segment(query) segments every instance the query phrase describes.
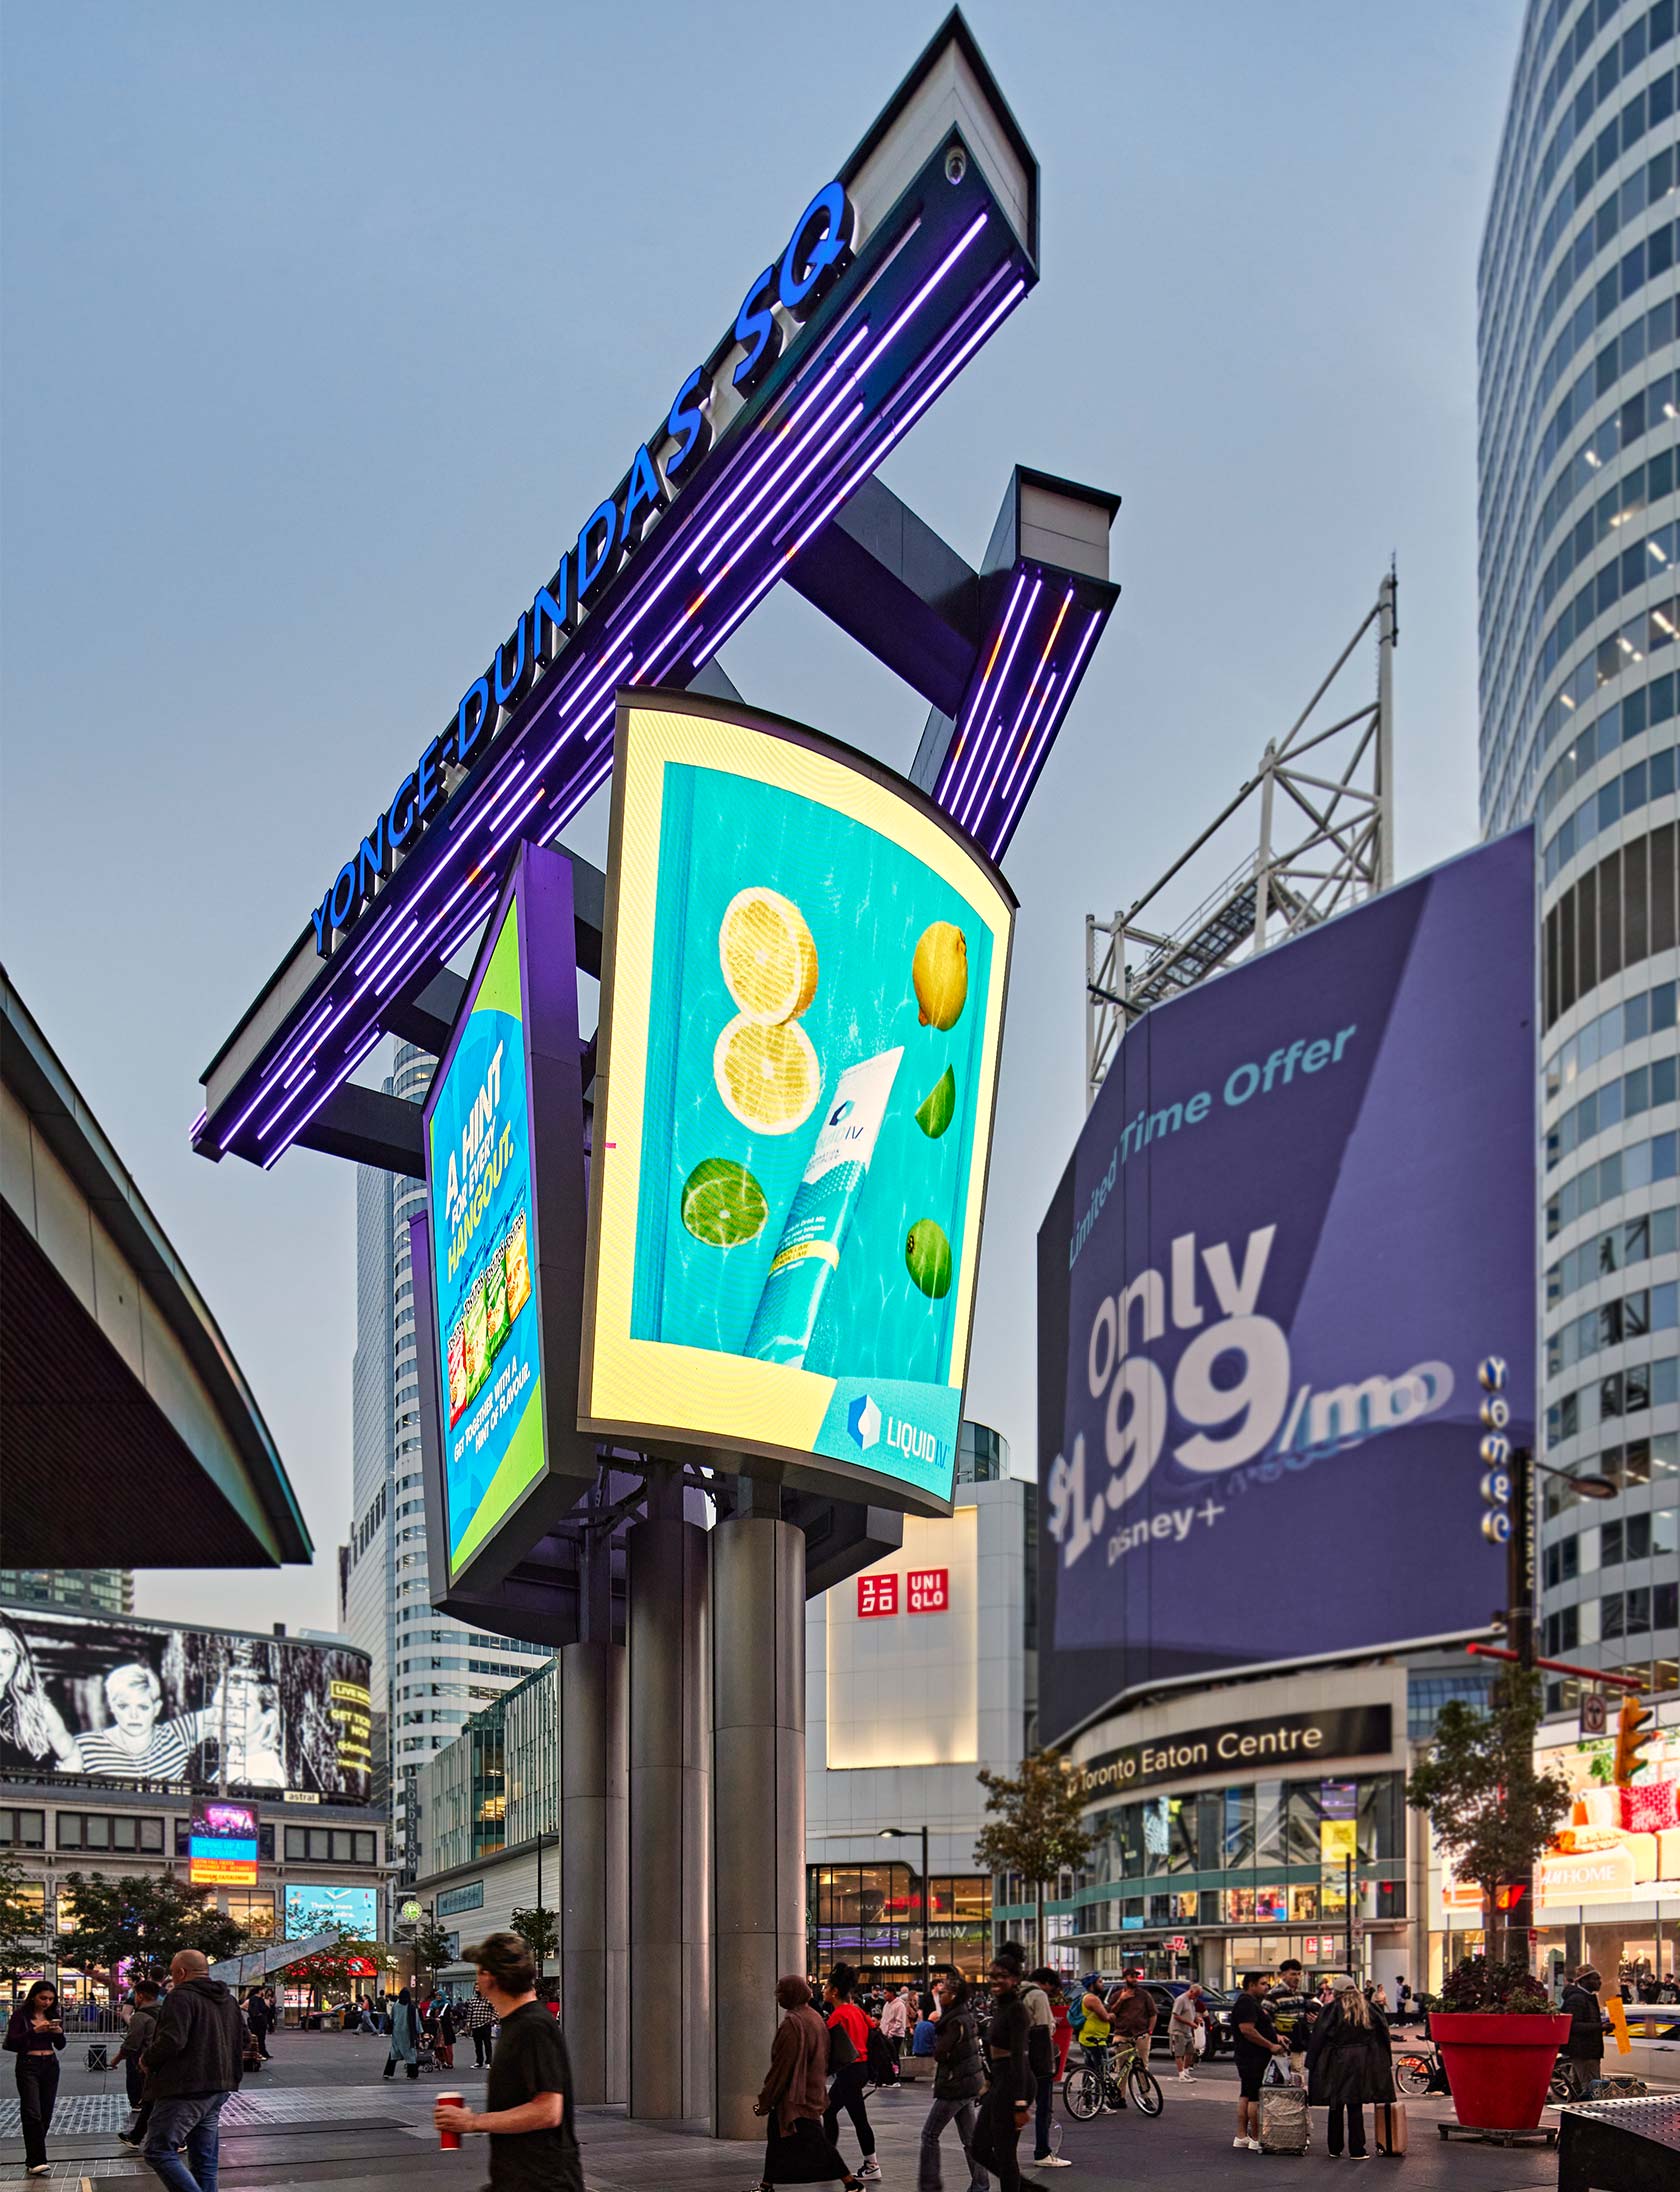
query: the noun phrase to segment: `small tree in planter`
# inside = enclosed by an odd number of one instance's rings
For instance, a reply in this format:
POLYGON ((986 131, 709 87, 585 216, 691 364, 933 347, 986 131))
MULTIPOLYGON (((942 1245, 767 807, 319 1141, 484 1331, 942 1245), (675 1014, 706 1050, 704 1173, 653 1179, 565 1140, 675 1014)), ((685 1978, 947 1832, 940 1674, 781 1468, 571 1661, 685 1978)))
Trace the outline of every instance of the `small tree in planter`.
POLYGON ((1531 1910, 1500 1910, 1500 1891, 1514 1880, 1530 1877, 1572 1801, 1567 1780, 1558 1770, 1535 1768, 1534 1741, 1541 1715, 1540 1684, 1535 1674, 1512 1666, 1499 1683, 1489 1713, 1457 1700, 1441 1708, 1430 1752, 1407 1780, 1407 1804, 1427 1813, 1436 1842, 1450 1854, 1458 1876, 1476 1880, 1483 1894, 1485 1943, 1492 1963, 1527 1966, 1531 1910))
POLYGON ((1437 1842, 1450 1853, 1459 1876, 1475 1879, 1482 1891, 1487 1956, 1466 1959, 1448 1976, 1431 2017, 1431 2032, 1442 2050, 1460 2122, 1492 2131, 1531 2129, 1540 2122, 1556 2051, 1568 2035, 1569 2019, 1550 2014, 1546 1991, 1530 1974, 1528 1931, 1533 1912, 1523 1907, 1501 1909, 1500 1894, 1516 1880, 1531 1877, 1571 1799, 1563 1774, 1535 1768, 1534 1741, 1540 1718, 1540 1686, 1533 1672, 1512 1667, 1500 1681, 1487 1714, 1456 1700, 1442 1708, 1430 1752, 1407 1781, 1407 1803, 1427 1813, 1437 1842))
POLYGON ((1483 1955, 1462 1960, 1445 1979, 1440 1995, 1432 2000, 1432 2009, 1451 2014, 1549 2014, 1551 2004, 1545 1987, 1524 1962, 1492 1963, 1483 1955))

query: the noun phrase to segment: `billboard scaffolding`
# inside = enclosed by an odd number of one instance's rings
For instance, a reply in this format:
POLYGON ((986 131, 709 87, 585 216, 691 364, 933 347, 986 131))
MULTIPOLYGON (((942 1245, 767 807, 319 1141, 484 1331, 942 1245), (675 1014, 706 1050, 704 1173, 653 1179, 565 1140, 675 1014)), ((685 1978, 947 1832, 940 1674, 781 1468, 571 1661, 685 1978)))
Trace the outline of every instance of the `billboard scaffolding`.
POLYGON ((1397 636, 1397 577, 1391 569, 1353 634, 1281 742, 1269 740, 1258 768, 1211 824, 1125 912, 1086 921, 1087 1103, 1093 1104, 1126 1029, 1151 1008, 1268 944, 1299 934, 1392 884, 1392 659, 1397 636), (1258 843, 1177 928, 1163 932, 1149 910, 1165 889, 1258 794, 1258 843), (1345 692, 1343 673, 1374 625, 1378 636, 1375 698, 1335 717, 1331 691, 1345 692))

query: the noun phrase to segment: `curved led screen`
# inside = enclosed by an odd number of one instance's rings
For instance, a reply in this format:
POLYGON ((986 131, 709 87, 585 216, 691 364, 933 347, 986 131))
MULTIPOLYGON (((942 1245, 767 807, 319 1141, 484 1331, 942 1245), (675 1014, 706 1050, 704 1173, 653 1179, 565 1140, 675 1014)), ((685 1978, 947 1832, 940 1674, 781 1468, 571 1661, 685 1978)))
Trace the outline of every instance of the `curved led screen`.
POLYGON ((950 1499, 978 1259, 1014 900, 994 869, 918 792, 861 757, 794 725, 693 696, 622 695, 618 723, 580 1422, 592 1432, 782 1461, 794 1481, 867 1480, 895 1504, 941 1512, 950 1499))

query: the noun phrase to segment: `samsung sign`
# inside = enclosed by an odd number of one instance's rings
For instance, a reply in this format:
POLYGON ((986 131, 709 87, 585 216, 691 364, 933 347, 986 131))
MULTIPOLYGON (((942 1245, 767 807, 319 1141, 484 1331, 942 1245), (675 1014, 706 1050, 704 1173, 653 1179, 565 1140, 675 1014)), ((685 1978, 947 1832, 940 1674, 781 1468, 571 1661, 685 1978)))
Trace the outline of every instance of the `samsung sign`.
POLYGON ((754 277, 732 322, 708 355, 681 383, 659 428, 636 449, 620 484, 588 515, 571 546, 483 671, 470 685, 443 732, 429 741, 310 914, 317 952, 326 958, 446 802, 457 780, 486 757, 499 730, 558 657, 591 605, 694 473, 711 445, 714 377, 730 351, 740 348, 728 385, 743 400, 764 380, 783 350, 783 333, 776 309, 798 324, 810 315, 852 259, 857 229, 856 213, 841 183, 834 179, 808 203, 779 257, 754 277))
POLYGON ((1089 1796, 1133 1792, 1160 1784, 1225 1773, 1275 1773, 1279 1767, 1387 1755, 1392 1749, 1392 1710, 1387 1704, 1278 1715, 1221 1724, 1104 1753, 1075 1768, 1081 1794, 1089 1796))

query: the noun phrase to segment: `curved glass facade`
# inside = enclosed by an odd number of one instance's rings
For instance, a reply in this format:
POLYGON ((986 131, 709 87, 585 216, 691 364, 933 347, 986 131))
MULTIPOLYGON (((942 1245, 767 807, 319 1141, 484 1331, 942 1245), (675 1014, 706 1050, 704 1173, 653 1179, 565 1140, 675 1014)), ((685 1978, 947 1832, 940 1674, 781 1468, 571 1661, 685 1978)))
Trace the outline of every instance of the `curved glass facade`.
MULTIPOLYGON (((1680 732, 1680 275, 1680 41, 1675 0, 1530 0, 1524 25, 1479 264, 1480 792, 1485 833, 1535 822, 1542 897, 1540 1013, 1543 1123, 1538 1217, 1542 1238, 1546 1459, 1561 1468, 1610 1476, 1617 1500, 1585 1503, 1548 1479, 1541 1526, 1542 1612, 1547 1653, 1646 1672, 1657 1688, 1674 1689, 1680 1663, 1677 1440, 1680 1422, 1676 1191, 1680 1154, 1675 995, 1680 969, 1680 835, 1676 794, 1680 732)), ((1573 1686, 1553 1680, 1548 1703, 1567 1706, 1573 1686)))

